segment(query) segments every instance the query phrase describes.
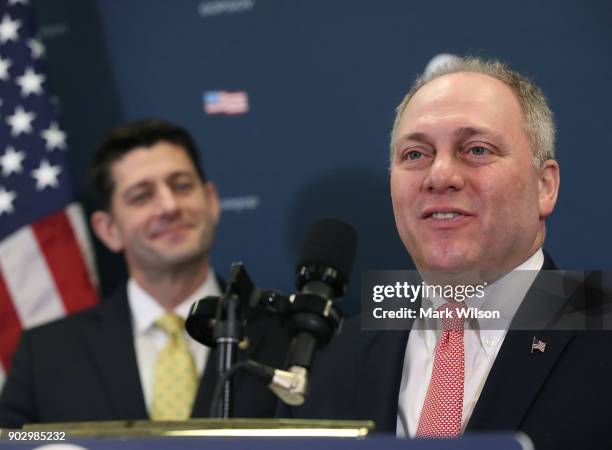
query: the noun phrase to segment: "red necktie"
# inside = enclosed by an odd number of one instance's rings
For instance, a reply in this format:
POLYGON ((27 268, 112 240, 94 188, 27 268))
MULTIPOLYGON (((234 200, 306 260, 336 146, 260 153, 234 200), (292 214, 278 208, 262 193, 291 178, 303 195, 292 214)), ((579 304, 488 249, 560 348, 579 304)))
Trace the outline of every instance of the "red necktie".
POLYGON ((465 303, 450 301, 436 310, 441 311, 452 311, 453 318, 443 318, 443 334, 436 348, 431 378, 421 413, 416 435, 418 437, 449 437, 458 436, 461 432, 461 427, 464 387, 464 318, 457 318, 457 310, 465 308, 465 303))

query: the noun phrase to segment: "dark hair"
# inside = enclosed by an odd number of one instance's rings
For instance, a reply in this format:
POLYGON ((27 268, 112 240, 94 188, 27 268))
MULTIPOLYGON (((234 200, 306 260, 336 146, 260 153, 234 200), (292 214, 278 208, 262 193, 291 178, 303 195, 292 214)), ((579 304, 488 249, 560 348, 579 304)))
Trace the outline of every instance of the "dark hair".
POLYGON ((113 163, 117 161, 137 147, 150 147, 161 141, 166 141, 184 148, 195 167, 198 174, 203 182, 208 181, 199 161, 198 150, 192 138, 185 129, 159 119, 143 119, 125 123, 111 130, 98 148, 90 168, 90 177, 91 187, 99 208, 106 210, 110 209, 112 196, 114 188, 114 181, 110 170, 113 163))

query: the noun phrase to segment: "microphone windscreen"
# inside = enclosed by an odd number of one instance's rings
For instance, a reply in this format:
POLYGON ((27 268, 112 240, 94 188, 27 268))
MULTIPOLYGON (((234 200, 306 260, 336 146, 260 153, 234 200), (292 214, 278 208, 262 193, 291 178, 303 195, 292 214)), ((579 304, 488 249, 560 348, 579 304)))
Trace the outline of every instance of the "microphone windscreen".
POLYGON ((343 279, 347 280, 350 274, 357 247, 358 239, 357 231, 350 225, 342 221, 330 218, 317 220, 311 227, 304 240, 301 256, 298 264, 298 268, 305 266, 324 266, 336 269, 340 274, 343 279))

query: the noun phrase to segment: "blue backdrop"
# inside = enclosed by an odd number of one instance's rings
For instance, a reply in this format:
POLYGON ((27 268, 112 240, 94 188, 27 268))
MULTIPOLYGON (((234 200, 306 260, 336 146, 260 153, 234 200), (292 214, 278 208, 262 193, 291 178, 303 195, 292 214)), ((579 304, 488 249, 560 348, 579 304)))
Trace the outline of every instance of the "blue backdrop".
MULTIPOLYGON (((185 126, 198 141, 209 176, 216 182, 225 206, 213 254, 213 264, 223 274, 232 261, 243 260, 258 285, 290 290, 300 241, 309 224, 318 217, 330 215, 348 220, 358 228, 361 239, 348 308, 357 308, 358 278, 361 269, 401 269, 413 267, 395 231, 388 187, 388 137, 395 109, 416 75, 439 53, 468 54, 496 57, 532 77, 548 96, 558 124, 558 157, 561 167, 561 192, 556 211, 548 223, 547 248, 561 268, 610 268, 610 250, 612 143, 610 106, 612 102, 612 4, 608 1, 434 1, 430 2, 351 0, 184 0, 177 2, 142 0, 55 0, 51 2, 34 2, 47 48, 52 80, 63 107, 65 125, 71 140, 72 164, 81 198, 90 206, 83 172, 98 141, 109 128, 123 120, 157 115, 185 126), (236 115, 207 115, 203 110, 204 91, 245 91, 249 102, 249 112, 236 115)), ((105 293, 117 285, 123 274, 112 257, 98 247, 100 269, 105 293)))

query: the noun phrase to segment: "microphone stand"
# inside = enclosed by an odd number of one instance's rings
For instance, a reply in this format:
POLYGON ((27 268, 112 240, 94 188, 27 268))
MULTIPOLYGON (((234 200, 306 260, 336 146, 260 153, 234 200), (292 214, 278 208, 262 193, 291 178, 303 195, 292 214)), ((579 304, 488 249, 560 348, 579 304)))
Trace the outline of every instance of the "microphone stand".
POLYGON ((223 381, 222 395, 216 411, 216 418, 230 418, 233 414, 233 377, 227 375, 236 363, 237 358, 238 346, 244 335, 245 321, 243 303, 248 301, 255 288, 242 263, 234 263, 231 267, 226 290, 222 298, 218 301, 213 324, 212 338, 217 348, 217 370, 219 379, 223 381))
POLYGON ((238 345, 242 334, 241 325, 238 319, 239 312, 240 300, 234 295, 227 297, 223 297, 218 304, 217 313, 217 325, 214 332, 214 337, 217 344, 217 371, 220 379, 225 379, 222 390, 222 396, 216 412, 218 418, 229 418, 233 416, 233 377, 225 377, 225 374, 233 367, 236 362, 238 345), (224 314, 225 320, 222 319, 224 314))
POLYGON ((307 376, 312 364, 315 352, 326 346, 341 327, 343 317, 335 307, 329 293, 301 292, 287 296, 277 291, 255 288, 242 263, 234 263, 231 268, 226 290, 223 296, 205 298, 193 304, 186 322, 187 331, 195 339, 205 345, 217 348, 217 367, 218 379, 210 415, 217 418, 231 418, 233 414, 233 375, 239 370, 245 370, 270 383, 269 387, 283 402, 293 405, 303 404, 308 388, 307 376), (245 335, 245 310, 261 310, 285 320, 291 344, 286 363, 288 370, 281 370, 249 360, 237 362, 238 345, 245 335))

